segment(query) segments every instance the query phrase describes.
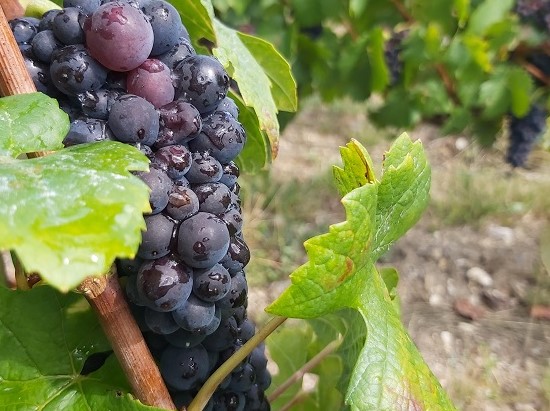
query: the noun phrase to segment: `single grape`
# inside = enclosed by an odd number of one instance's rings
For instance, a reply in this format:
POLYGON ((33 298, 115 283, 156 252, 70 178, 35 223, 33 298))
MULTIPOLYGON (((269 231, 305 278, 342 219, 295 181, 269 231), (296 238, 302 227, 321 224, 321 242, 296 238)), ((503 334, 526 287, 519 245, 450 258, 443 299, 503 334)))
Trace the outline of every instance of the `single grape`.
POLYGON ((84 43, 84 32, 82 26, 83 26, 86 15, 82 13, 80 8, 74 7, 66 7, 54 17, 52 25, 52 30, 58 40, 65 45, 74 45, 84 43))
POLYGON ((233 317, 223 318, 223 317, 216 331, 208 336, 203 340, 202 345, 209 351, 222 351, 229 348, 234 344, 238 334, 238 326, 236 321, 233 317))
POLYGON ((161 0, 153 0, 143 7, 144 14, 148 17, 152 27, 154 35, 154 41, 151 53, 153 57, 165 53, 178 44, 183 25, 178 11, 168 2, 161 0))
POLYGON ((199 212, 199 203, 196 194, 189 188, 182 185, 174 185, 168 197, 168 203, 166 207, 166 214, 177 220, 184 220, 199 212))
POLYGON ((137 257, 132 259, 124 258, 120 258, 116 260, 117 273, 119 277, 129 276, 133 275, 137 275, 137 273, 140 267, 145 261, 137 257))
POLYGON ((173 333, 179 329, 179 325, 175 322, 173 317, 170 312, 162 312, 154 310, 149 308, 145 308, 144 315, 144 319, 147 326, 152 332, 158 334, 165 335, 173 333))
POLYGON ((153 161, 158 167, 166 171, 168 176, 173 179, 179 179, 185 176, 191 166, 191 154, 187 147, 182 145, 173 145, 159 148, 155 153, 153 161))
POLYGON ((184 144, 196 137, 202 128, 202 120, 199 112, 194 106, 181 100, 176 100, 163 106, 159 109, 160 119, 160 130, 158 140, 156 144, 157 148, 175 144, 184 144))
POLYGON ((245 276, 243 271, 240 271, 232 277, 231 282, 231 287, 229 291, 225 297, 215 303, 223 310, 236 308, 242 306, 246 303, 247 298, 248 288, 245 276))
POLYGON ((180 348, 168 346, 163 353, 160 360, 160 370, 163 377, 167 384, 177 390, 189 390, 197 386, 206 378, 208 370, 208 356, 205 349, 200 345, 189 348, 180 348))
POLYGON ((242 230, 243 224, 243 220, 239 205, 231 203, 227 211, 219 215, 226 224, 231 235, 233 236, 240 233, 242 230))
POLYGON ((70 96, 75 96, 81 93, 91 90, 96 90, 102 87, 107 77, 107 70, 89 54, 87 49, 82 45, 69 45, 53 52, 50 73, 53 84, 62 92, 70 96))
POLYGON ((71 7, 75 7, 80 9, 83 13, 88 15, 93 13, 101 4, 101 0, 63 0, 63 8, 71 7))
POLYGON ((235 391, 224 391, 215 393, 213 400, 213 408, 217 411, 245 411, 247 405, 246 398, 244 393, 235 391))
MULTIPOLYGON (((253 322, 247 319, 244 319, 242 323, 240 324, 239 329, 239 338, 243 340, 245 342, 252 338, 255 333, 255 326, 253 322)), ((263 343, 261 343, 260 346, 263 346, 263 343)))
POLYGON ((225 98, 221 100, 216 110, 219 111, 225 111, 232 115, 235 119, 238 119, 239 113, 239 109, 234 100, 229 97, 226 96, 225 98))
POLYGON ((26 44, 31 42, 37 33, 37 27, 30 21, 26 18, 21 18, 13 19, 9 21, 9 25, 15 39, 18 44, 26 44))
POLYGON ((172 311, 185 303, 191 294, 193 281, 193 271, 183 263, 170 256, 166 256, 155 260, 144 263, 139 269, 136 280, 137 291, 142 300, 146 302, 148 307, 158 311, 166 312, 172 311))
POLYGON ((228 209, 231 204, 231 194, 227 186, 218 182, 212 182, 195 185, 192 187, 197 196, 199 201, 199 211, 201 211, 218 215, 224 214, 228 209))
POLYGON ((137 254, 140 257, 146 259, 155 259, 167 255, 170 251, 170 245, 175 224, 162 214, 156 214, 145 216, 145 221, 147 229, 146 231, 142 233, 142 241, 138 249, 137 254))
POLYGON ((43 14, 38 27, 38 31, 48 30, 52 30, 53 26, 53 21, 56 15, 62 11, 58 9, 53 9, 48 11, 47 11, 43 14))
POLYGON ((192 151, 199 152, 208 151, 214 157, 219 160, 222 164, 227 163, 235 159, 242 150, 246 141, 246 136, 245 131, 241 124, 227 112, 223 111, 217 111, 205 119, 204 118, 201 133, 189 143, 189 147, 192 151))
POLYGON ((89 118, 82 118, 71 121, 70 129, 63 141, 64 146, 70 146, 80 144, 115 139, 104 120, 89 118))
POLYGON ((180 98, 192 104, 203 114, 215 111, 221 100, 225 99, 229 86, 229 76, 219 61, 214 57, 203 55, 194 55, 186 58, 179 63, 174 70, 175 73, 178 78, 178 87, 176 93, 176 98, 180 98))
POLYGON ((120 141, 127 143, 139 143, 147 145, 151 145, 155 142, 159 129, 159 117, 153 105, 146 100, 138 96, 127 94, 117 99, 111 107, 108 119, 108 123, 116 138, 120 141))
POLYGON ((126 84, 127 92, 144 98, 158 108, 172 102, 175 91, 172 82, 170 70, 163 62, 155 59, 147 59, 138 67, 128 72, 126 84))
POLYGON ((86 42, 91 54, 102 64, 112 70, 119 71, 129 71, 141 65, 149 56, 153 46, 154 38, 153 30, 147 18, 142 11, 124 2, 116 1, 103 4, 87 19, 84 27, 86 42))
POLYGON ((211 302, 215 302, 225 297, 231 288, 231 277, 229 272, 220 264, 215 264, 214 266, 206 269, 195 269, 194 274, 193 291, 196 296, 205 301, 211 302))
POLYGON ((229 233, 224 222, 213 214, 203 212, 199 212, 181 223, 178 232, 178 252, 182 259, 189 265, 196 268, 207 268, 212 266, 220 261, 226 253, 229 246, 229 233))
POLYGON ((210 303, 202 300, 191 294, 185 303, 181 305, 172 312, 172 315, 176 323, 182 328, 193 333, 200 333, 202 329, 209 325, 213 320, 215 312, 215 307, 214 303, 210 303))
POLYGON ((195 50, 188 39, 180 38, 178 43, 168 51, 156 57, 168 66, 170 70, 174 70, 177 65, 185 58, 196 54, 195 50))
POLYGON ((230 244, 227 253, 220 262, 228 271, 232 275, 236 274, 243 269, 249 263, 250 259, 250 251, 247 245, 244 240, 237 236, 232 235, 230 239, 230 244))
POLYGON ((169 199, 169 194, 172 190, 173 184, 171 180, 164 171, 156 167, 151 167, 148 172, 139 172, 135 174, 147 184, 151 191, 150 192, 149 200, 151 208, 151 215, 158 214, 167 206, 169 199))
POLYGON ((256 379, 256 374, 254 368, 249 364, 245 364, 242 370, 232 372, 232 379, 228 389, 234 391, 238 392, 247 391, 251 388, 254 383, 256 379))
POLYGON ((112 106, 117 99, 121 95, 118 91, 106 89, 101 89, 97 90, 92 90, 82 93, 77 96, 81 104, 82 112, 89 117, 98 119, 107 120, 112 106))
POLYGON ((50 74, 50 70, 48 65, 35 59, 25 56, 24 59, 25 66, 31 77, 36 88, 38 92, 42 92, 51 96, 53 95, 60 94, 56 87, 54 85, 51 78, 50 74))
POLYGON ((228 163, 222 165, 222 169, 223 173, 219 181, 229 187, 231 187, 236 183, 240 173, 239 169, 235 162, 231 161, 228 163))
POLYGON ((57 40, 52 30, 44 30, 37 33, 32 40, 31 44, 33 53, 37 59, 45 63, 51 63, 53 53, 57 50, 63 47, 63 44, 57 40))
POLYGON ((201 152, 192 152, 192 161, 189 169, 186 175, 186 177, 190 183, 195 183, 197 184, 211 182, 217 182, 223 175, 223 168, 220 162, 206 151, 201 152))

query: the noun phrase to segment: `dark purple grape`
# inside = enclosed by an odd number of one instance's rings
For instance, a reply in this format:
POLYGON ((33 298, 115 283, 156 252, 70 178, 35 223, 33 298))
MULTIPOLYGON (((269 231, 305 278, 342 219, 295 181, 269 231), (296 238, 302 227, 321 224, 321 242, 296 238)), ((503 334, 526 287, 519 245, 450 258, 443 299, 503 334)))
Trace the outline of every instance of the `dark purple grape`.
POLYGON ((220 262, 228 271, 232 275, 236 274, 243 269, 249 263, 250 259, 250 253, 249 249, 244 240, 237 236, 232 235, 230 240, 230 244, 227 253, 220 262))
POLYGON ((229 246, 230 236, 224 221, 212 214, 203 212, 199 212, 193 216, 183 221, 180 226, 178 232, 178 252, 182 259, 189 265, 196 268, 207 268, 212 266, 220 261, 226 253, 229 246))
POLYGON ((137 273, 140 267, 145 261, 137 257, 132 259, 123 258, 125 259, 120 258, 116 260, 117 273, 119 277, 129 276, 133 275, 137 275, 137 273))
POLYGON ((214 316, 212 320, 207 326, 203 327, 200 331, 204 336, 207 336, 215 332, 219 326, 221 322, 221 310, 216 306, 215 308, 215 312, 214 316))
POLYGON ((202 128, 202 120, 199 112, 194 106, 181 100, 176 100, 164 106, 159 109, 160 119, 160 130, 158 140, 155 146, 160 147, 177 144, 184 144, 196 137, 202 128))
POLYGON ((171 334, 165 335, 165 340, 175 347, 184 348, 189 348, 194 347, 202 343, 205 338, 207 334, 193 333, 181 328, 171 334))
POLYGON ((158 334, 165 335, 173 333, 179 329, 179 325, 175 322, 171 312, 162 312, 150 309, 151 308, 145 308, 144 315, 144 319, 147 326, 152 332, 158 334))
POLYGON ((220 162, 206 151, 202 152, 193 152, 191 165, 186 175, 187 180, 191 183, 197 184, 211 182, 217 182, 223 176, 223 168, 220 162))
POLYGON ((520 118, 512 116, 509 125, 509 138, 510 142, 508 148, 506 161, 514 167, 524 167, 529 155, 537 140, 543 133, 546 128, 546 120, 548 116, 547 110, 543 106, 534 105, 526 115, 520 118))
POLYGON ((214 57, 203 55, 194 55, 186 58, 179 63, 174 70, 178 80, 178 87, 176 93, 176 98, 180 98, 192 104, 203 114, 215 111, 221 100, 225 99, 229 86, 229 76, 219 61, 214 57))
POLYGON ((232 162, 222 165, 223 174, 219 181, 229 187, 231 187, 236 183, 240 173, 239 169, 235 162, 231 161, 232 162))
POLYGON ((189 56, 196 55, 196 52, 189 40, 180 38, 178 44, 173 47, 165 53, 162 54, 156 57, 168 66, 170 70, 174 70, 177 65, 184 59, 189 56))
POLYGON ((115 136, 119 141, 127 143, 139 143, 147 145, 151 145, 155 142, 159 129, 159 117, 153 105, 143 98, 133 95, 128 94, 120 97, 112 104, 108 119, 108 123, 115 136))
POLYGON ((249 364, 245 364, 242 370, 233 372, 232 375, 232 379, 228 389, 232 391, 239 392, 247 391, 251 388, 254 383, 256 379, 256 374, 254 368, 249 364))
POLYGON ((225 98, 221 100, 217 108, 217 111, 225 111, 232 115, 235 119, 238 119, 239 113, 239 109, 234 100, 229 97, 225 97, 225 98))
POLYGON ((63 0, 63 7, 75 7, 80 9, 83 13, 88 15, 93 13, 101 4, 101 0, 63 0))
POLYGON ((119 71, 129 71, 141 65, 149 56, 153 46, 154 38, 153 30, 147 18, 142 11, 125 2, 109 2, 101 6, 88 18, 84 27, 86 42, 91 54, 102 64, 112 70, 119 71))
POLYGON ((199 201, 199 211, 220 215, 226 212, 231 204, 231 194, 227 186, 221 183, 215 182, 211 183, 206 183, 195 185, 192 187, 197 196, 199 201))
POLYGON ((170 178, 177 180, 185 176, 191 166, 191 154, 187 147, 182 145, 172 145, 170 146, 162 147, 157 150, 154 156, 153 163, 164 170, 170 178))
POLYGON ((241 124, 227 112, 221 111, 216 112, 204 119, 201 133, 188 144, 192 151, 199 152, 207 151, 223 164, 228 163, 237 157, 242 150, 246 141, 246 136, 245 131, 241 124))
POLYGON ((119 92, 119 94, 126 94, 126 82, 127 78, 126 73, 113 71, 110 71, 107 76, 107 79, 105 84, 105 88, 114 91, 119 92))
POLYGON ((51 63, 53 53, 57 50, 63 47, 63 44, 57 40, 52 30, 45 30, 37 33, 32 40, 31 44, 34 56, 41 61, 45 63, 51 63))
POLYGON ((264 390, 256 383, 245 393, 247 404, 250 410, 264 410, 269 411, 269 404, 266 409, 263 407, 264 401, 267 401, 265 397, 264 390))
POLYGON ((171 387, 178 390, 189 390, 197 386, 206 378, 208 370, 208 356, 206 350, 200 345, 190 348, 180 348, 168 346, 162 354, 159 367, 162 375, 167 384, 171 387))
POLYGON ((209 351, 222 351, 229 348, 234 344, 236 339, 238 335, 238 326, 236 321, 233 317, 223 318, 223 316, 219 326, 215 332, 207 336, 203 341, 203 346, 209 351))
POLYGON ((80 119, 72 120, 68 134, 64 138, 63 143, 66 147, 79 144, 108 140, 114 140, 114 137, 104 120, 89 118, 82 118, 80 119))
POLYGON ((126 85, 127 87, 127 92, 144 98, 158 108, 172 102, 175 91, 172 82, 170 70, 163 62, 155 59, 147 59, 138 67, 128 72, 126 85))
POLYGON ((52 25, 52 30, 58 40, 65 45, 75 45, 84 43, 84 32, 82 26, 83 26, 86 15, 82 13, 80 8, 74 7, 66 7, 54 17, 52 25))
POLYGON ((241 271, 234 275, 231 280, 231 287, 227 295, 222 299, 217 301, 216 304, 223 310, 236 308, 244 305, 247 299, 248 289, 246 278, 243 271, 241 271))
POLYGON ((214 266, 206 269, 195 269, 194 274, 193 291, 196 296, 205 301, 210 302, 215 302, 225 297, 231 288, 231 277, 229 272, 220 264, 215 264, 214 266))
POLYGON ((9 21, 9 25, 15 39, 18 44, 26 44, 31 42, 34 37, 37 33, 37 27, 30 21, 26 17, 13 19, 9 21))
POLYGON ((408 30, 404 30, 400 32, 393 32, 391 38, 385 43, 384 56, 386 65, 389 71, 390 77, 389 82, 390 86, 397 84, 401 80, 404 64, 401 55, 403 47, 403 42, 408 33, 408 30))
POLYGON ((104 89, 95 90, 87 91, 78 95, 78 98, 81 104, 82 112, 88 117, 106 120, 108 119, 110 109, 118 97, 121 96, 120 92, 114 90, 104 89))
POLYGON ((138 256, 145 259, 156 259, 167 255, 170 251, 170 245, 174 228, 174 223, 162 214, 144 216, 147 229, 148 230, 142 233, 142 240, 137 253, 138 256))
POLYGON ((155 358, 159 358, 164 350, 168 345, 168 343, 162 334, 158 334, 153 332, 145 331, 143 335, 147 345, 152 354, 155 358))
POLYGON ((267 364, 267 358, 265 354, 265 343, 262 343, 255 347, 250 355, 249 359, 249 363, 253 366, 255 370, 262 370, 266 368, 267 364))
POLYGON ((183 26, 179 13, 172 5, 165 1, 161 0, 153 0, 143 7, 143 11, 149 19, 154 33, 154 41, 151 53, 153 57, 167 52, 178 44, 183 26))
POLYGON ((143 300, 138 292, 137 285, 137 271, 136 274, 131 275, 126 277, 125 290, 125 294, 128 301, 137 306, 146 306, 148 301, 143 300))
POLYGON ((214 303, 204 301, 198 298, 193 294, 191 294, 185 303, 181 305, 172 312, 172 315, 176 323, 182 328, 193 333, 199 333, 212 322, 215 312, 215 307, 214 303))
MULTIPOLYGON (((244 319, 240 325, 239 328, 239 338, 245 342, 252 338, 255 333, 255 326, 253 322, 247 319, 244 319)), ((262 342, 260 346, 264 345, 263 344, 262 342)))
MULTIPOLYGON (((219 365, 223 364, 226 361, 237 351, 244 345, 243 341, 237 338, 232 346, 220 352, 218 361, 219 365)), ((248 355, 238 364, 234 367, 233 372, 242 370, 244 366, 248 363, 248 355)))
POLYGON ((148 172, 139 172, 135 174, 151 188, 149 199, 152 215, 160 213, 167 206, 169 199, 169 194, 172 190, 173 184, 171 180, 163 170, 152 166, 148 172))
POLYGON ((239 234, 242 230, 243 224, 243 220, 241 212, 239 206, 232 203, 228 210, 224 213, 218 215, 226 224, 228 228, 230 235, 235 236, 233 235, 239 234))
POLYGON ((196 194, 188 187, 180 185, 174 185, 168 197, 168 204, 166 207, 166 214, 177 220, 184 220, 199 212, 199 203, 196 194))
POLYGON ((53 21, 57 14, 61 12, 61 10, 57 9, 53 9, 48 11, 47 11, 43 14, 38 27, 38 31, 48 30, 52 30, 53 26, 53 21))
MULTIPOLYGON (((217 411, 243 411, 247 409, 246 401, 246 396, 241 392, 233 391, 228 391, 216 392, 213 397, 213 408, 217 411)), ((250 410, 253 410, 251 408, 247 408, 250 410)))
POLYGON ((142 300, 146 302, 148 307, 158 311, 167 312, 176 309, 187 301, 192 292, 193 276, 193 271, 183 263, 169 256, 167 256, 151 261, 147 262, 140 267, 136 279, 137 291, 142 300))
POLYGON ((51 96, 56 94, 56 90, 60 94, 57 90, 52 81, 50 74, 50 70, 47 64, 43 63, 39 61, 28 57, 24 57, 24 61, 26 68, 29 73, 38 92, 42 92, 51 96))
POLYGON ((52 60, 50 68, 50 73, 53 84, 62 92, 70 96, 75 96, 84 92, 101 88, 105 81, 107 76, 107 70, 89 54, 86 48, 82 45, 69 45, 55 51, 52 55, 52 60))

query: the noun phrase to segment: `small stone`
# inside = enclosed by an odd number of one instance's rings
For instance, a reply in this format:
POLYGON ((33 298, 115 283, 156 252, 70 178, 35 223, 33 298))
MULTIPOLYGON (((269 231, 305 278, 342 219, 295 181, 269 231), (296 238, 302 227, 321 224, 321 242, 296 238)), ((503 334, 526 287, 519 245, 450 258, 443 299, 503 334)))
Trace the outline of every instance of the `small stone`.
POLYGON ((490 225, 487 230, 488 234, 495 239, 502 241, 505 245, 513 245, 515 238, 515 234, 512 228, 496 225, 490 225))
POLYGON ((467 138, 463 137, 458 137, 455 142, 455 146, 457 150, 461 151, 465 150, 468 146, 469 145, 469 141, 467 138))
POLYGON ((491 287, 493 284, 493 280, 489 273, 488 273, 483 269, 479 267, 472 267, 466 271, 466 275, 469 280, 474 282, 484 287, 491 287))

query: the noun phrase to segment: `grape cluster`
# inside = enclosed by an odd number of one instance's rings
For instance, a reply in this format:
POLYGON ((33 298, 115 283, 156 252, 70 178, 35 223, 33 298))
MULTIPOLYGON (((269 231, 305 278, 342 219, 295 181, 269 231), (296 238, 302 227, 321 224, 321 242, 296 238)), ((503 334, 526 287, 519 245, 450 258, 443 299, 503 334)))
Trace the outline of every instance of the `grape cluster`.
POLYGON ((544 31, 550 31, 550 2, 547 0, 517 0, 515 10, 522 21, 533 25, 544 31))
MULTIPOLYGON (((254 335, 255 326, 247 317, 247 282, 244 269, 251 256, 242 234, 242 219, 238 185, 239 170, 234 161, 245 145, 246 134, 238 119, 238 107, 227 95, 230 78, 218 60, 210 56, 196 54, 176 9, 164 0, 64 0, 64 9, 47 11, 41 19, 19 18, 9 22, 37 89, 57 99, 71 119, 70 131, 63 142, 66 146, 104 140, 115 140, 136 146, 151 160, 150 171, 136 174, 150 187, 151 213, 145 216, 146 228, 135 259, 116 261, 130 306, 178 407, 188 404, 202 384, 217 367, 254 335)), ((265 349, 262 344, 233 371, 212 397, 207 409, 224 410, 270 410, 264 392, 270 384, 265 349)))
POLYGON ((525 166, 528 156, 536 141, 542 134, 546 128, 546 120, 548 113, 543 106, 534 105, 524 117, 519 118, 515 116, 511 116, 509 124, 509 144, 506 159, 508 163, 515 167, 521 167, 525 166))
POLYGON ((385 42, 384 55, 385 62, 390 74, 390 81, 389 85, 393 86, 399 83, 402 75, 404 65, 401 56, 403 45, 403 41, 406 37, 408 33, 407 29, 399 32, 393 32, 390 38, 385 42))

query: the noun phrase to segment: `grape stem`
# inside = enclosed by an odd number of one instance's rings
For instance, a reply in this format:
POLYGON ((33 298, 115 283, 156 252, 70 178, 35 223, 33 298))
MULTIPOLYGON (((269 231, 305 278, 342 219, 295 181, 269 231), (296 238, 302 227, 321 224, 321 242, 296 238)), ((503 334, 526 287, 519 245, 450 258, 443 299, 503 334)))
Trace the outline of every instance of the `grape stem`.
POLYGON ((233 370, 241 362, 263 341, 287 319, 286 317, 274 317, 226 361, 211 375, 198 392, 194 399, 185 410, 188 411, 199 411, 203 410, 214 392, 221 383, 233 370))
MULTIPOLYGON (((96 314, 131 385, 134 395, 144 404, 172 410, 176 409, 156 364, 151 355, 146 345, 142 335, 131 313, 116 276, 112 273, 108 276, 92 277, 85 279, 78 288, 85 296, 96 314)), ((0 9, 0 94, 3 96, 36 92, 36 88, 27 70, 3 9, 4 3, 0 9)), ((28 153, 28 157, 44 157, 48 152, 28 153)))
POLYGON ((302 379, 304 375, 313 369, 318 365, 328 356, 334 352, 343 343, 341 338, 331 342, 317 354, 307 362, 299 369, 288 378, 285 382, 280 385, 269 395, 268 400, 271 404, 273 402, 289 388, 302 379))

